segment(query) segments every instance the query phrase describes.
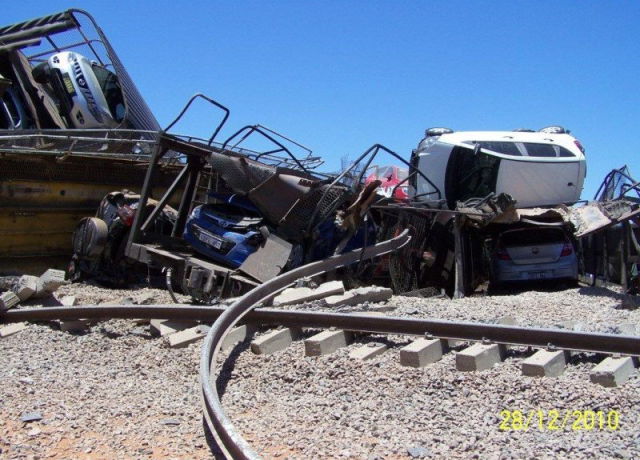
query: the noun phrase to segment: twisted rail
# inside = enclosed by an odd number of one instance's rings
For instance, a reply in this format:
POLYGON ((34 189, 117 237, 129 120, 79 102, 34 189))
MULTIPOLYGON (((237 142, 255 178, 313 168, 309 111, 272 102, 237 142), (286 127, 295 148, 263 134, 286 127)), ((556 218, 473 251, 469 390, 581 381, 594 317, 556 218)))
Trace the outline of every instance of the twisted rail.
POLYGON ((253 289, 243 296, 220 315, 211 328, 203 343, 200 364, 200 376, 203 395, 204 416, 209 428, 216 438, 220 447, 229 458, 237 459, 255 459, 259 458, 244 439, 236 432, 230 420, 223 411, 219 395, 215 386, 211 381, 217 379, 212 373, 212 363, 216 363, 221 344, 228 331, 259 303, 285 288, 301 278, 316 276, 331 270, 385 254, 397 249, 408 243, 410 239, 407 229, 401 234, 394 238, 369 247, 308 264, 283 274, 253 289))

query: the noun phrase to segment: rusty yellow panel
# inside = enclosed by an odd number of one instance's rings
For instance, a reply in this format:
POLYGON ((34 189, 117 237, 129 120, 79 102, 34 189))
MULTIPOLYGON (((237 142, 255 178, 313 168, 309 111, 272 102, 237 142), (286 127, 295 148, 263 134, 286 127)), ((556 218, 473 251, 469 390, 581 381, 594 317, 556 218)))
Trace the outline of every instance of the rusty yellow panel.
POLYGON ((70 258, 66 256, 47 256, 27 257, 5 258, 0 258, 0 272, 4 275, 13 275, 28 274, 38 276, 50 268, 65 270, 68 266, 70 258))
POLYGON ((14 206, 33 206, 68 207, 82 205, 86 206, 91 205, 96 206, 105 195, 114 190, 114 185, 85 184, 69 182, 38 182, 21 180, 19 181, 5 181, 0 184, 0 204, 14 206))
MULTIPOLYGON (((51 207, 60 208, 81 206, 94 209, 90 215, 94 214, 101 200, 109 193, 116 190, 126 189, 126 187, 116 187, 112 185, 75 183, 71 182, 40 182, 22 180, 18 181, 0 181, 0 208, 7 206, 12 207, 51 207)), ((152 197, 160 198, 165 190, 157 187, 152 190, 152 197)), ((175 206, 179 205, 180 193, 176 193, 170 203, 175 206)), ((138 189, 127 189, 134 193, 139 193, 138 189)))
MULTIPOLYGON (((126 189, 136 193, 140 191, 148 165, 144 162, 109 158, 91 158, 79 156, 56 158, 34 153, 30 154, 7 154, 0 156, 0 273, 9 273, 25 267, 25 273, 37 273, 42 267, 56 259, 58 264, 71 257, 71 235, 81 217, 94 216, 103 197, 112 191, 126 189)), ((152 196, 158 199, 182 166, 177 165, 166 168, 156 182, 152 196)), ((180 197, 178 192, 170 202, 176 206, 180 197)))
POLYGON ((4 235, 1 239, 0 246, 0 259, 7 257, 14 257, 58 255, 68 254, 70 258, 72 254, 72 247, 71 242, 72 232, 43 232, 4 235))
POLYGON ((68 232, 74 228, 77 223, 81 218, 93 215, 95 212, 88 209, 66 210, 58 210, 52 209, 44 210, 23 208, 19 210, 15 209, 6 209, 0 208, 0 248, 3 244, 2 239, 10 234, 33 233, 40 233, 50 231, 63 231, 68 232))

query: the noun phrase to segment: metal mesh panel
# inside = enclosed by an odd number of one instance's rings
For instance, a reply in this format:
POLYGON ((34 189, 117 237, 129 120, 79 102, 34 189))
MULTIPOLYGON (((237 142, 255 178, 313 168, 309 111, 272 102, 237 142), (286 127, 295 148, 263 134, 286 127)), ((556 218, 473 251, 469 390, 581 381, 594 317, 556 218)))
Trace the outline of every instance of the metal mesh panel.
POLYGON ((392 253, 389 258, 389 271, 394 292, 399 293, 411 291, 418 289, 419 266, 424 245, 428 231, 429 221, 425 216, 411 213, 400 213, 396 223, 389 227, 384 239, 387 239, 394 235, 398 234, 406 228, 410 229, 411 240, 408 244, 399 250, 392 253))
POLYGON ((334 186, 329 189, 329 185, 323 185, 305 195, 294 207, 280 227, 282 234, 296 240, 301 239, 305 231, 308 227, 313 228, 333 215, 336 210, 349 196, 346 189, 340 186, 334 186), (326 196, 322 200, 322 195, 328 190, 326 196))

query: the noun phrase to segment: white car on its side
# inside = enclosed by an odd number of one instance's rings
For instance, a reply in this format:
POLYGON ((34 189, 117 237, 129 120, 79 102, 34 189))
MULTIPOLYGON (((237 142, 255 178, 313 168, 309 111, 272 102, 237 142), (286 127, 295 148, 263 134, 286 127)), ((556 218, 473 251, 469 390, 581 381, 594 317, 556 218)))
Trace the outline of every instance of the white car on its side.
POLYGON ((412 182, 413 198, 420 201, 445 199, 450 208, 454 208, 456 202, 474 198, 482 198, 491 193, 507 193, 515 199, 518 207, 552 206, 573 203, 579 200, 586 174, 586 161, 582 145, 562 127, 552 126, 536 132, 528 130, 508 131, 467 131, 455 132, 446 128, 433 128, 426 131, 426 136, 413 152, 411 161, 429 180, 417 174, 412 182))

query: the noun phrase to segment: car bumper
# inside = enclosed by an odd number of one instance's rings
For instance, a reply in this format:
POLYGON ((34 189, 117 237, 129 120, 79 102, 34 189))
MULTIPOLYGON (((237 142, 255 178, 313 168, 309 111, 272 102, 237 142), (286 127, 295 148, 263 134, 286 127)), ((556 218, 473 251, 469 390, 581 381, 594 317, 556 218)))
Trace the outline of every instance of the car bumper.
POLYGON ((518 265, 511 263, 499 263, 494 266, 492 280, 499 282, 558 279, 578 279, 577 263, 574 262, 559 264, 544 264, 518 265))

